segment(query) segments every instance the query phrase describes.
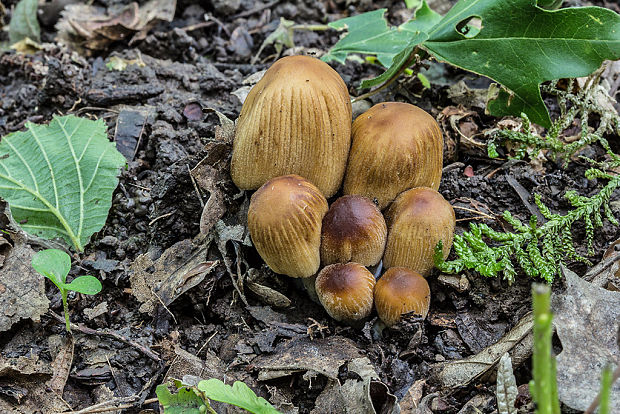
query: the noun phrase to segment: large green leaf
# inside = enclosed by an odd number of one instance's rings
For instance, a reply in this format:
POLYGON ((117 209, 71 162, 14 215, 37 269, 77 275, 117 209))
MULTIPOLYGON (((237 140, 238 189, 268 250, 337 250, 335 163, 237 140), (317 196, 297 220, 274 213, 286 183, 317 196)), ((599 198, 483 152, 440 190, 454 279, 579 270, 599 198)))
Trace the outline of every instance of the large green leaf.
POLYGON ((25 38, 29 38, 35 41, 40 41, 40 28, 38 22, 37 16, 38 0, 21 0, 16 6, 13 12, 9 26, 9 38, 11 45, 25 38))
POLYGON ((518 115, 525 112, 531 120, 546 127, 551 125, 550 117, 541 97, 539 86, 542 82, 555 79, 586 76, 598 68, 605 59, 620 59, 620 16, 611 10, 595 7, 571 8, 549 11, 536 7, 536 0, 460 0, 431 31, 423 46, 439 59, 473 72, 487 76, 508 88, 513 93, 501 92, 495 101, 489 103, 489 109, 493 115, 518 115), (482 29, 471 38, 460 29, 472 16, 482 20, 482 29))
POLYGON ((55 117, 49 125, 26 124, 26 131, 9 134, 0 140, 0 196, 8 202, 13 216, 23 229, 32 234, 48 239, 59 237, 74 245, 77 250, 82 251, 92 234, 100 230, 105 223, 111 203, 112 194, 117 185, 119 168, 125 164, 125 159, 108 139, 105 125, 102 120, 94 121, 73 116, 55 117))
MULTIPOLYGON (((387 79, 407 61, 407 55, 417 44, 439 59, 461 68, 490 77, 511 91, 502 90, 489 104, 490 113, 498 116, 527 114, 532 121, 547 127, 551 124, 548 112, 542 100, 539 88, 540 83, 553 79, 586 76, 598 68, 605 59, 620 59, 620 16, 611 10, 597 7, 568 8, 552 11, 536 7, 536 0, 460 0, 442 19, 424 3, 416 13, 416 19, 395 28, 389 26, 383 17, 384 9, 366 13, 331 23, 331 27, 348 29, 349 33, 338 42, 323 59, 344 62, 348 53, 375 54, 388 69, 389 75, 382 75, 379 79, 387 79), (481 19, 482 28, 467 24, 471 18, 481 19)), ((554 0, 544 0, 545 7, 555 7, 561 2, 554 0)), ((365 81, 364 86, 369 86, 377 82, 365 81)))
POLYGON ((330 27, 341 30, 346 28, 349 32, 326 54, 321 58, 325 61, 335 60, 344 64, 348 54, 355 53, 375 55, 381 64, 387 67, 391 66, 394 58, 406 47, 412 48, 427 38, 426 32, 440 20, 441 16, 430 9, 424 0, 416 11, 415 18, 397 27, 389 27, 384 15, 387 9, 381 9, 336 21, 329 24, 330 27))
POLYGON ((227 403, 244 409, 256 414, 280 414, 268 401, 261 397, 257 397, 255 393, 244 383, 240 381, 235 381, 232 387, 217 379, 202 380, 198 383, 197 388, 204 393, 206 397, 212 400, 227 403))

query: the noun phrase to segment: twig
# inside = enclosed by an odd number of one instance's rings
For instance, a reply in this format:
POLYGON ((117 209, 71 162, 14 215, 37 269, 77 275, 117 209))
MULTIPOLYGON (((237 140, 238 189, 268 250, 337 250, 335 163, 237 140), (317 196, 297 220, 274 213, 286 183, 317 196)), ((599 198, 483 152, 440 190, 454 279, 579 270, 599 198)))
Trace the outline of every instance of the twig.
MULTIPOLYGON (((91 414, 115 411, 123 409, 133 408, 136 404, 137 396, 131 396, 133 397, 128 397, 116 399, 111 400, 102 402, 78 411, 66 412, 62 414, 91 414), (125 403, 121 405, 109 406, 109 404, 125 403)), ((153 403, 159 400, 156 398, 152 398, 144 401, 141 405, 153 403)))
MULTIPOLYGON (((128 339, 121 335, 115 332, 107 330, 98 330, 92 329, 77 323, 70 323, 71 328, 88 335, 103 336, 109 336, 134 348, 150 358, 158 362, 162 362, 160 356, 145 346, 128 339)), ((50 310, 49 309, 48 314, 61 323, 65 322, 63 317, 50 310)))
POLYGON ((417 58, 418 47, 415 47, 410 54, 405 62, 398 71, 389 78, 381 85, 377 88, 373 90, 352 99, 351 102, 353 103, 362 100, 366 99, 378 93, 386 88, 398 78, 417 58))
POLYGON ((171 311, 166 305, 160 297, 155 292, 153 288, 151 288, 151 294, 157 298, 157 299, 166 311, 171 315, 173 320, 174 320, 175 325, 178 325, 178 323, 175 316, 171 311))
POLYGON ((275 0, 268 3, 266 3, 260 6, 253 9, 242 12, 236 15, 232 16, 232 20, 243 17, 246 17, 272 7, 273 6, 279 3, 280 0, 275 0))
MULTIPOLYGON (((480 211, 464 207, 458 206, 453 206, 452 205, 453 209, 458 209, 478 214, 481 217, 487 218, 493 220, 495 220, 495 217, 492 216, 480 211)), ((465 218, 468 219, 472 219, 470 218, 465 218)))
POLYGON ((153 225, 157 220, 168 217, 174 214, 174 211, 159 216, 149 222, 149 226, 153 225))
POLYGON ((195 179, 191 173, 190 167, 187 163, 186 165, 192 184, 197 195, 197 197, 200 202, 202 208, 204 209, 204 202, 202 198, 201 194, 197 186, 195 179))

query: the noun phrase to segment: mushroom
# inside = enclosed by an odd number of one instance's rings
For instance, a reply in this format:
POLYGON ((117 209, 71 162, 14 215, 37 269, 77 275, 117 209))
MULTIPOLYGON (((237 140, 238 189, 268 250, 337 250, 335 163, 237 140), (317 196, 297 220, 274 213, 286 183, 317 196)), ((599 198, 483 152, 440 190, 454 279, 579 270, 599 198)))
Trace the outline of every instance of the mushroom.
POLYGON ((327 265, 335 263, 346 263, 351 261, 359 263, 365 266, 374 266, 381 260, 385 246, 387 234, 387 226, 381 213, 374 203, 367 198, 359 195, 348 195, 337 199, 331 206, 323 219, 320 251, 322 264, 327 265))
POLYGON ((347 87, 339 74, 327 64, 318 59, 306 56, 291 56, 280 59, 267 70, 262 78, 250 91, 243 105, 237 124, 231 163, 231 178, 240 189, 256 189, 273 177, 289 174, 298 174, 312 181, 328 198, 336 193, 341 186, 350 147, 352 110, 347 87))
POLYGON ((328 209, 327 201, 319 189, 306 179, 296 175, 288 175, 270 179, 252 195, 248 212, 248 225, 253 244, 261 257, 274 272, 294 277, 310 277, 318 271, 320 263, 320 239, 322 219, 328 209))
POLYGON ((425 278, 418 273, 407 268, 399 267, 392 267, 386 271, 376 284, 374 294, 375 307, 379 317, 387 326, 391 326, 397 323, 403 314, 414 312, 424 318, 427 316, 430 304, 430 288, 425 278))
POLYGON ((388 226, 388 236, 383 261, 384 268, 397 267, 406 267, 426 276, 434 266, 434 249, 439 241, 443 241, 443 253, 444 259, 448 256, 453 240, 455 225, 455 213, 449 202, 445 200, 441 194, 431 188, 421 187, 408 190, 399 195, 389 208, 386 214, 386 219, 388 226))
POLYGON ((372 310, 373 298, 373 292, 375 285, 375 278, 365 267, 358 263, 350 262, 345 264, 339 263, 326 266, 318 275, 315 283, 316 293, 321 303, 329 315, 335 320, 353 324, 369 316, 372 310))
POLYGON ((442 173, 443 153, 443 140, 441 130, 433 117, 423 110, 411 104, 396 102, 388 102, 375 105, 355 119, 352 128, 352 144, 343 187, 344 194, 358 194, 377 200, 380 209, 387 207, 401 192, 414 187, 425 186, 438 189, 442 173))

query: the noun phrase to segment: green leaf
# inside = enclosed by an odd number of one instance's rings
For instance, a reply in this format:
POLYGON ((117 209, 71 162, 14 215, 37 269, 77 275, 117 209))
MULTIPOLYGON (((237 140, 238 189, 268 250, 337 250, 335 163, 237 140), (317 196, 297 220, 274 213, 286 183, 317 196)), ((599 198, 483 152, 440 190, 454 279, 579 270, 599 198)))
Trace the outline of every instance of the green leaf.
POLYGON ((160 404, 163 406, 165 414, 201 414, 205 412, 200 410, 200 407, 205 405, 204 401, 200 397, 196 395, 192 389, 181 387, 176 394, 172 394, 169 390, 167 384, 161 384, 156 387, 156 394, 160 404))
MULTIPOLYGON (((344 64, 348 54, 355 53, 375 55, 381 64, 387 67, 391 66, 394 59, 404 49, 403 45, 411 49, 426 39, 426 32, 441 20, 441 16, 430 9, 424 0, 421 6, 416 12, 415 18, 397 27, 389 27, 384 15, 387 9, 381 9, 336 21, 329 24, 330 27, 341 30, 346 28, 349 32, 326 54, 321 59, 327 62, 333 60, 344 64)), ((397 67, 392 71, 396 72, 400 67, 397 67)), ((402 58, 398 63, 403 64, 402 58)))
POLYGON ((102 290, 102 285, 100 281, 95 277, 90 275, 84 275, 76 278, 70 283, 64 285, 65 289, 81 293, 90 295, 94 295, 98 293, 102 290))
POLYGON ((416 9, 420 7, 422 3, 422 0, 404 0, 406 7, 410 9, 416 9))
POLYGON ((261 397, 257 397, 255 393, 244 383, 239 381, 234 382, 232 387, 217 379, 202 380, 198 383, 197 388, 204 393, 206 397, 212 400, 231 404, 249 411, 255 414, 280 414, 268 401, 261 397))
POLYGON ((49 239, 59 237, 74 245, 77 250, 82 251, 92 235, 103 227, 111 204, 112 194, 117 185, 119 168, 125 164, 125 159, 107 138, 106 126, 102 120, 94 121, 73 116, 55 117, 49 125, 26 124, 27 131, 13 133, 4 137, 0 143, 0 196, 9 203, 12 215, 24 230, 34 235, 49 239))
POLYGON ((71 260, 68 254, 63 251, 56 249, 47 249, 37 252, 33 257, 31 263, 32 267, 39 273, 47 277, 60 289, 65 283, 67 274, 69 273, 71 266, 71 260))
POLYGON ((9 26, 9 38, 11 45, 18 42, 26 37, 38 42, 40 41, 40 29, 37 18, 38 0, 22 0, 15 6, 9 26))
POLYGON ((598 68, 605 59, 620 59, 620 16, 609 9, 594 7, 571 8, 549 11, 536 7, 536 0, 460 0, 429 33, 429 38, 422 46, 439 59, 461 68, 489 77, 508 88, 511 92, 501 91, 495 100, 489 103, 489 111, 496 116, 527 114, 532 121, 546 127, 551 127, 550 117, 540 94, 539 84, 548 80, 586 76, 598 68), (463 27, 473 16, 482 20, 482 29, 475 35, 465 34, 463 27))

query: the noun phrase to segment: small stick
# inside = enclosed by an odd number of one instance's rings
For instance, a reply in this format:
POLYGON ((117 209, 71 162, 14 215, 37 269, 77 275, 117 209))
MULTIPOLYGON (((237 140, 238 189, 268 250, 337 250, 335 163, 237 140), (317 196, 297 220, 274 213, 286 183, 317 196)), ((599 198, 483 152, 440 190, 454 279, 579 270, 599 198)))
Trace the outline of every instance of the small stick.
MULTIPOLYGON (((476 210, 464 207, 458 206, 451 206, 455 209, 458 209, 466 211, 480 215, 480 217, 488 218, 489 219, 494 220, 495 218, 481 211, 476 210)), ((471 218, 467 218, 465 219, 469 219, 471 218)))
POLYGON ((232 17, 233 20, 238 18, 250 16, 251 15, 260 12, 273 6, 279 3, 280 0, 275 0, 250 10, 245 11, 233 16, 232 17))
MULTIPOLYGON (((113 404, 115 403, 114 399, 109 401, 106 401, 78 411, 74 411, 63 413, 64 414, 92 414, 99 413, 108 412, 131 408, 135 406, 135 402, 116 406, 105 407, 105 405, 113 404)), ((145 400, 143 404, 148 404, 153 403, 158 401, 158 398, 150 398, 152 399, 145 400)), ((127 398, 124 398, 117 402, 123 402, 127 400, 127 398)), ((128 397, 135 400, 136 396, 128 397)))
MULTIPOLYGON (((103 336, 109 336, 134 348, 150 358, 158 362, 162 362, 160 356, 147 347, 130 340, 115 332, 107 330, 98 330, 92 329, 77 323, 70 323, 71 328, 88 335, 103 336)), ((48 314, 58 321, 64 323, 64 318, 49 309, 48 314)))

